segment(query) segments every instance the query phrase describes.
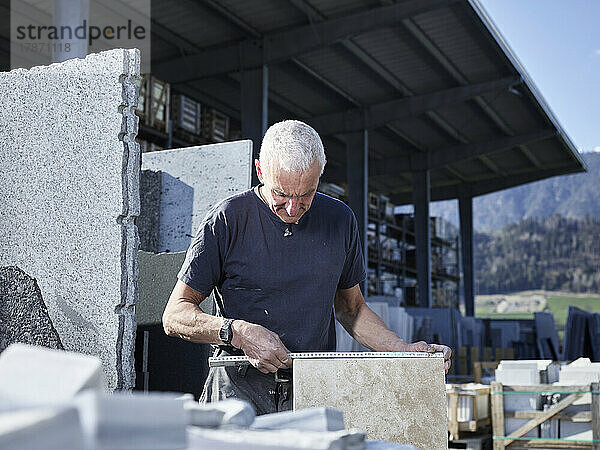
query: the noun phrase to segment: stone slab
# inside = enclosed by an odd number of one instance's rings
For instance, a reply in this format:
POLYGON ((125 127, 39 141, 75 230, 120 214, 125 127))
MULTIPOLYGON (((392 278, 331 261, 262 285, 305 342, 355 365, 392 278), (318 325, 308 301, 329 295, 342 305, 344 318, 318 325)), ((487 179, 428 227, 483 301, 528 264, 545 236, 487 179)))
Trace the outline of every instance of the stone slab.
POLYGON ((28 406, 58 403, 69 401, 77 394, 83 390, 104 391, 104 386, 102 369, 100 360, 96 357, 76 353, 50 349, 22 344, 13 344, 4 351, 0 356, 0 409, 11 409, 28 406))
POLYGON ((77 410, 72 407, 61 407, 59 408, 35 408, 0 414, 0 447, 4 450, 27 450, 38 449, 51 450, 84 449, 84 438, 77 410))
POLYGON ((252 424, 251 428, 256 429, 294 429, 298 430, 322 432, 331 431, 339 431, 345 429, 343 412, 337 409, 324 407, 317 407, 313 408, 300 409, 295 411, 288 411, 262 415, 257 417, 252 424))
POLYGON ((289 429, 279 430, 209 429, 196 427, 192 427, 188 432, 189 445, 188 450, 197 449, 226 450, 234 449, 247 450, 302 450, 306 449, 319 450, 361 450, 365 448, 365 436, 363 432, 356 430, 349 430, 330 432, 313 432, 289 429))
POLYGON ((231 398, 222 401, 200 404, 194 401, 186 401, 184 405, 186 411, 188 415, 188 424, 195 426, 213 428, 229 425, 245 428, 247 428, 255 421, 256 413, 252 406, 249 402, 238 399, 231 398))
POLYGON ((160 171, 142 170, 140 174, 140 215, 137 217, 136 222, 140 238, 140 250, 151 252, 157 252, 159 237, 160 211, 160 204, 162 181, 162 175, 160 171))
POLYGON ((185 252, 169 253, 162 253, 158 254, 141 251, 139 253, 139 278, 138 282, 139 296, 138 304, 136 306, 136 317, 138 325, 143 325, 160 324, 162 321, 162 315, 170 295, 177 280, 177 275, 185 259, 185 252))
POLYGON ((187 443, 186 430, 188 419, 184 406, 184 400, 178 399, 176 394, 152 393, 141 394, 135 393, 116 393, 112 394, 89 392, 84 392, 75 398, 75 404, 78 409, 86 442, 86 448, 102 450, 107 449, 132 450, 165 450, 186 448, 187 443))
POLYGON ((535 311, 534 316, 536 331, 536 339, 539 353, 542 358, 549 358, 553 360, 562 360, 562 353, 560 352, 558 334, 555 325, 554 316, 552 313, 536 312, 535 311))
POLYGON ((37 280, 50 317, 66 349, 99 356, 102 361, 109 388, 128 388, 133 386, 135 373, 133 366, 135 319, 133 307, 137 298, 137 230, 132 220, 139 214, 139 145, 135 143, 138 121, 135 111, 138 95, 135 80, 139 75, 139 50, 116 49, 61 63, 0 73, 0 177, 3 181, 0 185, 0 266, 17 266, 37 280))
POLYGON ((0 352, 4 351, 12 343, 22 343, 36 345, 57 349, 63 349, 62 343, 49 315, 36 280, 31 277, 17 267, 0 267, 0 352))
POLYGON ((293 365, 293 406, 295 410, 310 407, 324 406, 343 410, 346 427, 362 429, 366 431, 368 439, 389 441, 429 449, 447 449, 447 416, 443 358, 438 356, 418 358, 360 358, 296 359, 293 365))
POLYGON ((222 199, 247 189, 250 187, 253 166, 252 157, 252 140, 243 140, 232 142, 192 147, 148 153, 144 153, 142 159, 142 170, 161 171, 161 197, 160 201, 158 243, 157 247, 151 250, 155 252, 175 252, 187 250, 193 236, 207 212, 222 199))

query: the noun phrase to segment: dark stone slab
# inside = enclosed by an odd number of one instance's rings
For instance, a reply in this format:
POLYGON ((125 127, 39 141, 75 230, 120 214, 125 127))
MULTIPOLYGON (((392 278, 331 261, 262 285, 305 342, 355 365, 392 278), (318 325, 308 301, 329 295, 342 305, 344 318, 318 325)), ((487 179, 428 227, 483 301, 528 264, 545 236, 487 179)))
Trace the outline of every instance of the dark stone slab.
POLYGON ((12 343, 22 343, 42 346, 57 349, 63 349, 62 343, 49 315, 36 280, 28 275, 16 266, 0 267, 0 353, 12 343))
POLYGON ((160 206, 162 183, 162 175, 160 171, 146 170, 142 170, 140 174, 140 199, 141 205, 140 214, 136 219, 140 241, 140 250, 157 253, 158 252, 159 240, 160 212, 160 206))
POLYGON ((551 359, 555 361, 562 360, 562 353, 560 352, 559 345, 558 334, 555 325, 554 317, 552 313, 536 312, 534 315, 536 330, 536 337, 540 359, 551 359))

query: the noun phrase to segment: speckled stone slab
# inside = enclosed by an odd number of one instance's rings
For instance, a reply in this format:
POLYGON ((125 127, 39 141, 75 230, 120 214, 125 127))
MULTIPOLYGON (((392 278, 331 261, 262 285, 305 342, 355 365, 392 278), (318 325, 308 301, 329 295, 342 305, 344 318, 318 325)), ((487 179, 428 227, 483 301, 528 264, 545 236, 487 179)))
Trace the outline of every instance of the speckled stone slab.
POLYGON ((4 351, 12 343, 22 343, 36 345, 56 349, 64 349, 59 336, 49 316, 37 282, 17 267, 0 267, 0 352, 4 351))
POLYGON ((142 169, 146 170, 161 171, 161 191, 158 242, 156 249, 145 249, 156 252, 171 252, 186 251, 203 218, 210 209, 222 199, 250 188, 252 168, 252 141, 248 140, 239 141, 147 153, 142 155, 142 169))
POLYGON ((413 445, 423 450, 447 449, 447 412, 443 361, 442 357, 400 358, 335 358, 295 359, 293 365, 293 409, 324 406, 343 410, 346 427, 366 430, 368 440, 382 440, 413 445))
POLYGON ((132 388, 135 378, 133 355, 135 336, 134 304, 137 298, 137 257, 138 237, 134 219, 139 213, 139 145, 134 142, 139 122, 134 112, 138 96, 135 80, 139 75, 139 50, 116 49, 61 63, 0 73, 0 214, 0 266, 17 266, 36 279, 49 314, 65 349, 95 355, 101 358, 108 388, 132 388))

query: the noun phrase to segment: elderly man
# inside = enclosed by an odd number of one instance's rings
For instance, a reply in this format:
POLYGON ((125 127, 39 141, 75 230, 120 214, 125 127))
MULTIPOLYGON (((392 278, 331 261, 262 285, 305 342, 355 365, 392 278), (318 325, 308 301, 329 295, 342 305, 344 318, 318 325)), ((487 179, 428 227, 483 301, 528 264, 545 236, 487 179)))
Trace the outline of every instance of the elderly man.
POLYGON ((204 219, 190 247, 163 316, 164 332, 193 342, 217 345, 219 355, 246 355, 252 366, 211 368, 202 396, 202 401, 217 401, 231 396, 249 400, 260 414, 290 409, 290 384, 273 375, 292 366, 288 352, 335 351, 335 318, 360 343, 375 351, 443 351, 449 368, 450 349, 445 346, 419 342, 409 345, 389 329, 366 304, 358 284, 367 277, 354 213, 343 203, 316 191, 326 162, 323 145, 317 132, 305 123, 289 120, 272 125, 266 133, 255 166, 261 185, 226 199, 213 208, 204 219), (202 312, 198 305, 214 290, 219 315, 212 316, 202 312))

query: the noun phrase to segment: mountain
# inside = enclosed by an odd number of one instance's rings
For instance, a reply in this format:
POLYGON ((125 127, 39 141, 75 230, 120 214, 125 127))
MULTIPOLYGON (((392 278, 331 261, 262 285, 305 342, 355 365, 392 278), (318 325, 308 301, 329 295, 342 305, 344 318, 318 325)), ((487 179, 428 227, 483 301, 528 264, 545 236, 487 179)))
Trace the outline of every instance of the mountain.
MULTIPOLYGON (((546 217, 557 214, 564 217, 577 218, 588 216, 595 217, 600 217, 600 153, 582 153, 582 158, 588 163, 588 171, 585 173, 555 177, 478 197, 473 200, 473 218, 475 230, 499 230, 509 223, 517 222, 525 218, 538 217, 546 217)), ((458 225, 458 208, 456 200, 431 203, 430 215, 442 217, 454 224, 458 225)))
POLYGON ((555 215, 544 218, 529 218, 506 226, 500 231, 483 233, 477 232, 474 236, 474 263, 477 294, 493 294, 536 289, 569 291, 570 292, 600 292, 600 218, 568 218, 555 215))

